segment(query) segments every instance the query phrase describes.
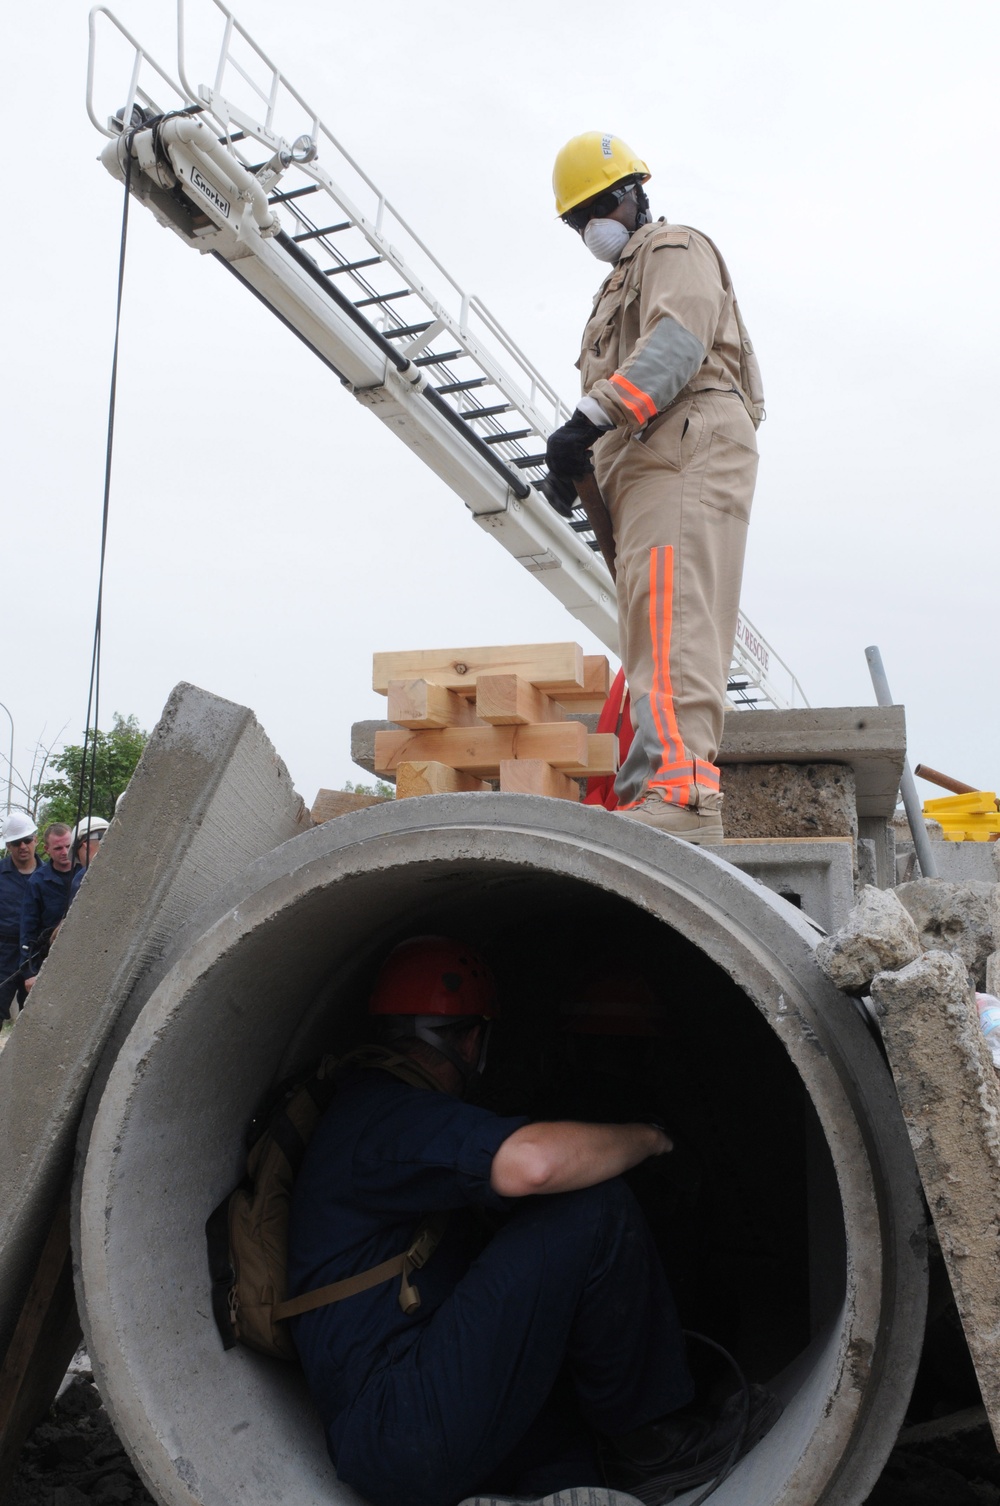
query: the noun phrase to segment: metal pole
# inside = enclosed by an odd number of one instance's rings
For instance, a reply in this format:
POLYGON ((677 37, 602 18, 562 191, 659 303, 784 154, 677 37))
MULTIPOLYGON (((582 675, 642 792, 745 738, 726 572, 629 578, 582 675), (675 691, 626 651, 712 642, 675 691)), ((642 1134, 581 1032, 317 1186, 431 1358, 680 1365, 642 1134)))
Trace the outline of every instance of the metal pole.
POLYGON ((0 701, 0 707, 7 715, 10 722, 10 748, 8 760, 8 781, 6 812, 9 816, 11 810, 12 798, 13 755, 14 727, 12 715, 6 706, 0 701))
MULTIPOLYGON (((924 822, 920 801, 908 760, 904 758, 904 766, 900 784, 900 788, 919 866, 924 877, 938 878, 938 869, 924 822)), ((878 706, 888 706, 894 704, 887 680, 879 648, 870 645, 865 651, 878 706)))

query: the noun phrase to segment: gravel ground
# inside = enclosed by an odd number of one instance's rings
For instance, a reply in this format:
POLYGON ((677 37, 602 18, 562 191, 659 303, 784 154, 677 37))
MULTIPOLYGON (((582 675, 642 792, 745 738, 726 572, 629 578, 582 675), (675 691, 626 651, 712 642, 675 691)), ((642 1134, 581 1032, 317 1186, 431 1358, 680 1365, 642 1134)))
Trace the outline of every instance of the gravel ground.
POLYGON ((3 1506, 140 1506, 155 1506, 154 1500, 140 1481, 112 1427, 93 1382, 86 1356, 79 1354, 50 1413, 29 1438, 3 1506))
MULTIPOLYGON (((81 1353, 49 1414, 29 1440, 3 1506, 141 1506, 156 1506, 128 1459, 103 1409, 85 1356, 81 1353)), ((980 1423, 951 1438, 908 1443, 896 1448, 866 1506, 1000 1506, 1000 1459, 987 1426, 980 1423)))

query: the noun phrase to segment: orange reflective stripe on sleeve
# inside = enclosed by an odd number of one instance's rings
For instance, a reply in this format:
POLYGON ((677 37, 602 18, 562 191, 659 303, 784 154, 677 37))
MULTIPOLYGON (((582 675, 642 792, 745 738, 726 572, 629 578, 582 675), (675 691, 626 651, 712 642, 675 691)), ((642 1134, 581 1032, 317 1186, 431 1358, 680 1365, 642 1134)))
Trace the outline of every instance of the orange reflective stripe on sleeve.
POLYGON ((610 379, 611 384, 621 388, 621 400, 636 416, 643 423, 655 417, 658 411, 655 403, 651 396, 630 382, 620 373, 616 372, 610 379))

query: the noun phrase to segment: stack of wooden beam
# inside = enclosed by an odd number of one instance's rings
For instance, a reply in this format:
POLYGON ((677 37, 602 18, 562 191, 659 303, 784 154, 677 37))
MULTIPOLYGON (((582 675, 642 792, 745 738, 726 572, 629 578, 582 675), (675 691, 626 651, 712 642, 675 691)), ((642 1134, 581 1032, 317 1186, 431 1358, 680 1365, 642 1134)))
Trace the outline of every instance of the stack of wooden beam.
POLYGON ((388 697, 388 718, 400 730, 378 731, 375 740, 375 773, 395 778, 397 799, 426 794, 489 790, 497 780, 500 790, 579 800, 579 779, 618 771, 617 738, 612 734, 593 734, 571 715, 601 710, 609 690, 609 665, 605 656, 587 656, 576 643, 552 644, 375 653, 373 665, 373 688, 388 697))

